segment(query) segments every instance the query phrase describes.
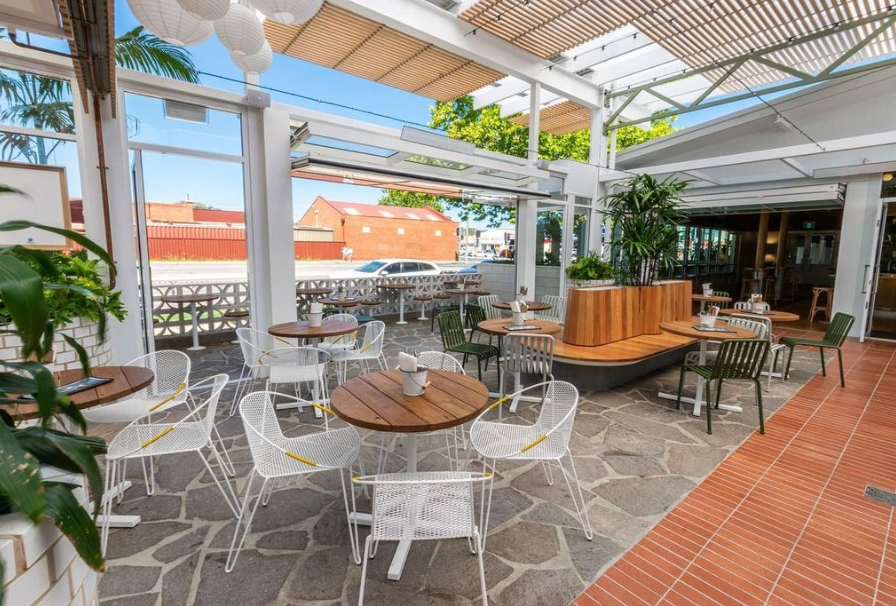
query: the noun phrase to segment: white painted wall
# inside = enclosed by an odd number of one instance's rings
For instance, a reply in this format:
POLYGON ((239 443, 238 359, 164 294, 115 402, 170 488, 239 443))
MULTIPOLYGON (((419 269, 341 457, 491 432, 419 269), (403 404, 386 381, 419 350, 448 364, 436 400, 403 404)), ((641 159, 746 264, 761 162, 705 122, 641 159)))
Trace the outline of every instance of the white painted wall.
POLYGON ((838 256, 833 309, 834 313, 843 312, 854 316, 856 321, 849 335, 857 337, 863 333, 866 294, 869 288, 872 275, 871 269, 876 253, 877 232, 879 228, 877 222, 882 204, 880 198, 881 175, 872 175, 852 179, 848 181, 838 256))

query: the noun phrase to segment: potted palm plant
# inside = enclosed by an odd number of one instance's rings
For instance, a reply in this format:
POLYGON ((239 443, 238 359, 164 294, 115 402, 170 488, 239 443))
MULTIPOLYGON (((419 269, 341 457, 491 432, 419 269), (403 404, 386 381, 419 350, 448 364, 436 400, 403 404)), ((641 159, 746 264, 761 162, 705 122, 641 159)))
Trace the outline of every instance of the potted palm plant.
MULTIPOLYGON (((0 451, 3 455, 0 464, 0 514, 29 520, 35 524, 47 519, 59 529, 87 565, 96 570, 102 570, 104 563, 94 518, 76 496, 82 483, 50 478, 84 477, 83 487, 88 490, 94 511, 98 511, 103 494, 103 482, 95 456, 105 451, 103 438, 85 436, 86 424, 78 408, 56 389, 52 372, 42 363, 53 344, 55 331, 47 298, 60 291, 76 293, 95 304, 102 339, 105 332, 105 315, 95 294, 78 284, 51 281, 56 270, 48 252, 15 246, 0 247, 0 293, 10 322, 0 327, 0 334, 15 334, 21 342, 22 358, 0 359, 0 451), (18 407, 24 404, 36 405, 38 419, 30 424, 23 423, 17 416, 18 407), (61 430, 63 426, 76 428, 78 433, 61 430), (55 474, 46 473, 48 469, 64 472, 55 474)), ((76 232, 24 221, 0 222, 0 232, 35 228, 63 235, 94 254, 114 272, 110 257, 100 246, 76 232)), ((74 336, 64 335, 64 340, 78 352, 85 374, 89 373, 90 363, 87 353, 74 336)), ((0 185, 0 193, 11 192, 10 188, 0 185)), ((3 588, 0 584, 0 603, 3 598, 3 588)), ((0 577, 4 563, 0 558, 0 577)))
POLYGON ((689 183, 670 177, 660 181, 644 173, 624 182, 620 188, 604 198, 606 212, 613 223, 611 245, 617 280, 622 283, 634 286, 651 286, 658 278, 661 271, 670 269, 675 261, 678 233, 677 228, 684 218, 680 210, 682 203, 680 195, 689 183))

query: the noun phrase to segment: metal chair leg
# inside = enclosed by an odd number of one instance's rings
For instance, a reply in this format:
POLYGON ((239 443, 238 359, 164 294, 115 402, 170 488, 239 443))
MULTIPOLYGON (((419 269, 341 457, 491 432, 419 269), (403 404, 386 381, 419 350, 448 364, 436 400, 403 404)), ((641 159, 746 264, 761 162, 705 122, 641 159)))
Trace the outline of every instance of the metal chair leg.
POLYGON ((788 345, 789 353, 786 367, 785 369, 783 378, 786 380, 789 378, 789 372, 791 365, 792 359, 794 352, 794 347, 788 345))
POLYGON ((841 383, 841 387, 845 387, 845 382, 843 362, 841 349, 839 347, 835 350, 837 351, 838 360, 840 375, 841 383))
POLYGON ((704 391, 707 396, 706 408, 707 424, 707 432, 710 436, 712 434, 711 417, 712 405, 709 400, 711 383, 706 379, 704 391))
POLYGON ((681 406, 681 397, 683 389, 685 375, 687 368, 684 366, 682 366, 680 374, 679 386, 678 388, 676 406, 676 410, 680 410, 681 406))
POLYGON ((758 379, 755 380, 756 390, 757 404, 759 416, 760 434, 765 434, 764 423, 764 416, 762 398, 762 390, 758 379))
POLYGON ((824 357, 824 352, 823 354, 824 349, 823 347, 819 347, 820 358, 822 371, 823 372, 823 376, 826 376, 826 367, 824 357))

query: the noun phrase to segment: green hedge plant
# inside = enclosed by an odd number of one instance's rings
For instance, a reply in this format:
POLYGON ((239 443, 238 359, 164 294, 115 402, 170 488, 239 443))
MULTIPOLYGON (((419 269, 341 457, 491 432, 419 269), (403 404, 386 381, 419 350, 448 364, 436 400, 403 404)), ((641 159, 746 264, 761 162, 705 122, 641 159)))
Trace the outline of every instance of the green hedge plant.
POLYGON ((580 282, 584 281, 613 280, 615 275, 613 265, 605 261, 596 253, 593 252, 588 255, 579 259, 574 263, 567 267, 566 272, 568 279, 580 282))

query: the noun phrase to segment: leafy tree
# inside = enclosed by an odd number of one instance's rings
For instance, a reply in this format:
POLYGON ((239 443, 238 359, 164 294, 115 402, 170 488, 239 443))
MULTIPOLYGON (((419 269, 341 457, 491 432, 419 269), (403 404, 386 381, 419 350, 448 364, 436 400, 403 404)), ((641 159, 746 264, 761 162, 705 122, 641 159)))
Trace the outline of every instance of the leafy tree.
MULTIPOLYGON (((25 72, 0 72, 0 122, 58 133, 74 134, 74 111, 71 96, 71 87, 68 81, 25 72)), ((189 52, 166 42, 144 31, 143 26, 138 26, 115 40, 115 62, 124 67, 194 83, 199 81, 198 73, 189 52)), ((38 164, 47 164, 55 150, 65 141, 58 139, 35 137, 16 133, 0 132, 0 160, 18 160, 38 164)))
MULTIPOLYGON (((529 131, 527 127, 513 123, 500 116, 500 108, 496 106, 474 109, 472 97, 466 96, 451 102, 440 102, 432 108, 430 126, 443 131, 450 137, 470 142, 480 148, 523 158, 528 155, 529 131)), ((457 199, 424 194, 393 191, 384 191, 379 203, 383 205, 420 207, 429 206, 439 209, 458 209, 462 221, 468 218, 480 221, 487 221, 491 227, 515 221, 515 209, 506 207, 473 203, 457 199)), ((544 132, 539 133, 539 158, 550 160, 566 158, 587 162, 590 149, 590 129, 585 129, 562 135, 555 135, 544 132)), ((632 126, 622 127, 617 134, 617 151, 674 132, 671 119, 655 120, 649 129, 632 126)))

